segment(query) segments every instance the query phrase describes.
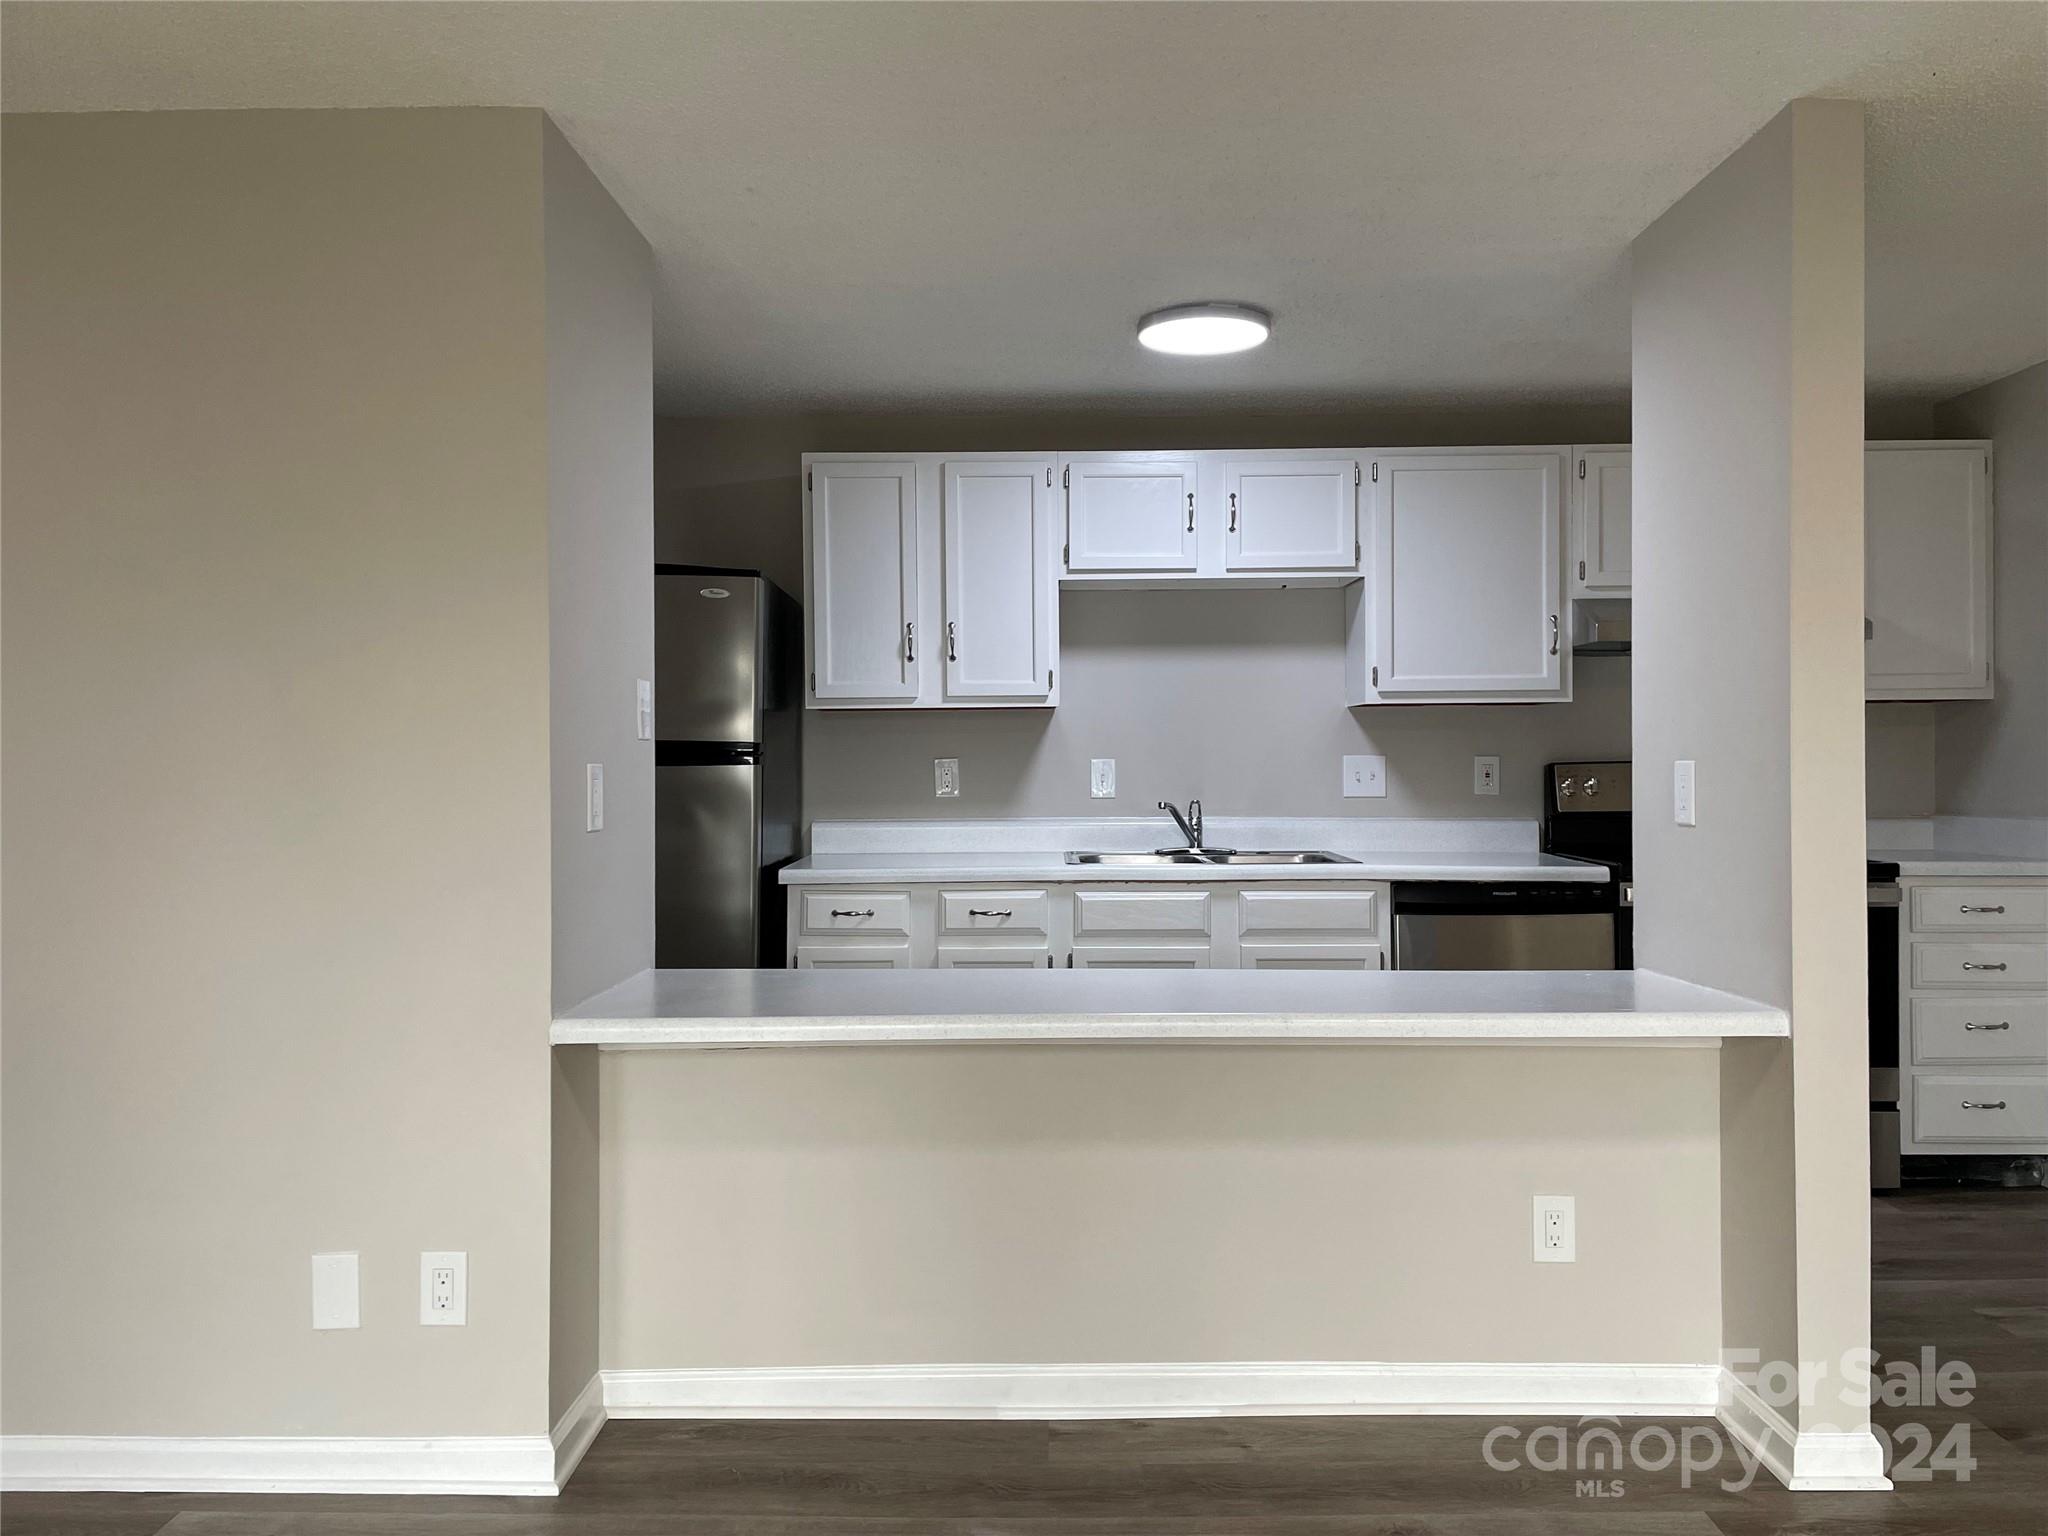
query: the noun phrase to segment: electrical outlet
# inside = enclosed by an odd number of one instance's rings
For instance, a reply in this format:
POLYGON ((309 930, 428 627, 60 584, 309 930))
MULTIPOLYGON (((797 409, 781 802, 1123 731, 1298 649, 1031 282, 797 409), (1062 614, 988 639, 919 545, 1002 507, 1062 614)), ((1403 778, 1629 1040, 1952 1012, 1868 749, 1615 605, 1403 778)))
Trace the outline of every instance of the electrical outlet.
POLYGON ((941 798, 954 798, 960 795, 960 772, 958 759, 950 758, 933 759, 934 772, 935 796, 941 798))
POLYGON ((1342 795, 1347 798, 1369 797, 1377 798, 1386 796, 1386 763, 1383 755, 1345 755, 1342 760, 1342 795))
POLYGON ((604 824, 604 772, 602 764, 586 764, 586 832, 602 831, 604 824))
POLYGON ((311 1285, 312 1327, 317 1330, 355 1329, 360 1327, 359 1255, 354 1252, 315 1253, 311 1258, 311 1285))
POLYGON ((467 1278, 467 1257, 465 1252, 444 1252, 421 1253, 420 1323, 431 1326, 462 1326, 466 1324, 467 1278))
POLYGON ((1495 796, 1499 795, 1500 769, 1500 758, 1496 756, 1475 756, 1473 760, 1473 793, 1478 796, 1495 796))
POLYGON ((1575 1198, 1567 1195, 1539 1195, 1534 1196, 1534 1258, 1537 1262, 1570 1263, 1576 1260, 1575 1227, 1575 1198))
POLYGON ((1090 788, 1092 798, 1114 798, 1116 794, 1116 763, 1114 759, 1091 759, 1090 788))
POLYGON ((1697 825, 1695 760, 1677 760, 1674 764, 1673 797, 1674 823, 1680 826, 1693 827, 1697 825))
POLYGON ((636 722, 637 740, 651 740, 653 736, 653 694, 651 681, 643 679, 636 682, 636 722))

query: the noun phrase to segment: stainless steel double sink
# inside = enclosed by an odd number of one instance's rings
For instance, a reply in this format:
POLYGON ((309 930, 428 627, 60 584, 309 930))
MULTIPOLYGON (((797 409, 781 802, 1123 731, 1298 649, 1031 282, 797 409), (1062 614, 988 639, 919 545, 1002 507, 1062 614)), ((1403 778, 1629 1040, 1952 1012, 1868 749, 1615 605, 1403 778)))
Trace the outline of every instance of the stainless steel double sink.
POLYGON ((1064 861, 1071 865, 1133 867, 1269 865, 1335 865, 1356 864, 1356 860, 1327 851, 1313 850, 1291 850, 1174 849, 1151 852, 1112 852, 1068 851, 1064 861))

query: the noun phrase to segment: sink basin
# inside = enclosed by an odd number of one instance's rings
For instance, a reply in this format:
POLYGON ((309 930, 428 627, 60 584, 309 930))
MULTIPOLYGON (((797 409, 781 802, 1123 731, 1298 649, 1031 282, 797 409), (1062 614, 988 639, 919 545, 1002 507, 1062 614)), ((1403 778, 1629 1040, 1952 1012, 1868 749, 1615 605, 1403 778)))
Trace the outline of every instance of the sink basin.
POLYGON ((1068 864, 1097 866, 1161 867, 1179 865, 1216 866, 1288 864, 1297 865, 1321 865, 1352 864, 1357 860, 1325 851, 1289 850, 1247 851, 1220 849, 1200 850, 1161 850, 1149 853, 1069 852, 1064 857, 1068 864))

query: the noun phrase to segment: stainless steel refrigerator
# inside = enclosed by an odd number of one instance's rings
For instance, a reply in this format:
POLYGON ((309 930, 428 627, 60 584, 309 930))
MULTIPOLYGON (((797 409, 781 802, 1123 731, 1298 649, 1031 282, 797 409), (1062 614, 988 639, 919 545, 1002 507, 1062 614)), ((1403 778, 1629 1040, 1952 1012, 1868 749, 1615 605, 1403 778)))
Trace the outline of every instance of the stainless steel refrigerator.
POLYGON ((656 566, 656 965, 664 968, 782 966, 786 912, 775 872, 796 856, 800 822, 801 628, 798 605, 775 585, 753 572, 665 564, 656 566))

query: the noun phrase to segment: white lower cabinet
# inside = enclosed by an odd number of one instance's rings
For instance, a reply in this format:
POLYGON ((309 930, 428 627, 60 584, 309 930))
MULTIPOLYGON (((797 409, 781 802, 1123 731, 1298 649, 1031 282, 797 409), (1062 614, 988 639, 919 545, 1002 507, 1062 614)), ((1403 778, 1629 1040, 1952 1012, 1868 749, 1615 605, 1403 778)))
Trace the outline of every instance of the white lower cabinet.
POLYGON ((1388 886, 1368 881, 1178 883, 1108 881, 1044 886, 936 884, 789 888, 790 965, 811 969, 942 968, 959 969, 1383 969, 1388 886))
POLYGON ((2048 881, 1975 881, 1902 878, 1900 1090, 1906 1154, 2048 1153, 2048 881))

